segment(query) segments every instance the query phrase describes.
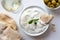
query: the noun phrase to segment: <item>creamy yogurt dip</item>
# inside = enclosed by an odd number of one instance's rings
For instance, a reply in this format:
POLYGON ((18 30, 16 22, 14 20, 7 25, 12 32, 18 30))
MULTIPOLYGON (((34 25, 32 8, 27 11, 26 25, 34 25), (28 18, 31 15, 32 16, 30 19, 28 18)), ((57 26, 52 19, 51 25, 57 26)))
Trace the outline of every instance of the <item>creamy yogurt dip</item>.
POLYGON ((41 16, 42 15, 47 13, 45 12, 39 8, 37 7, 32 7, 30 8, 26 8, 28 9, 24 10, 21 16, 21 27, 26 31, 29 33, 34 34, 43 32, 46 28, 46 25, 42 25, 40 18, 41 16), (33 19, 40 19, 37 21, 37 25, 36 25, 33 23, 29 24, 28 22, 33 19))
POLYGON ((17 10, 21 5, 21 0, 2 0, 2 5, 6 10, 14 12, 14 11, 18 11, 17 10))

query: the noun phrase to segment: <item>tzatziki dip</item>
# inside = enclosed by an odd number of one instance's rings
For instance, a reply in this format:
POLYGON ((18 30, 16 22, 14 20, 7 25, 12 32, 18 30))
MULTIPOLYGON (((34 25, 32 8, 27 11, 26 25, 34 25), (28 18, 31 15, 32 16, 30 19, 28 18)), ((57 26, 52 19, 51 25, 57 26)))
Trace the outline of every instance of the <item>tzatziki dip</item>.
POLYGON ((28 8, 24 10, 21 16, 21 20, 20 18, 21 22, 19 23, 21 23, 21 27, 27 32, 33 34, 35 34, 43 32, 45 29, 46 31, 47 26, 42 24, 40 19, 41 15, 46 14, 46 12, 45 12, 39 8, 37 7, 30 7, 32 8, 28 8))
POLYGON ((4 8, 9 11, 13 12, 18 10, 18 9, 21 5, 21 0, 2 0, 2 4, 3 8, 4 8))

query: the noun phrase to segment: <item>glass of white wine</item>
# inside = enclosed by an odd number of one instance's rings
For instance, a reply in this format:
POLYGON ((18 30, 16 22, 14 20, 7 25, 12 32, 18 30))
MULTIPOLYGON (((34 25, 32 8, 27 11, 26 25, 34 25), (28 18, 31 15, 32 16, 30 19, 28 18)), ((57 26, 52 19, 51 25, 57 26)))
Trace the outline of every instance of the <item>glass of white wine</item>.
POLYGON ((4 8, 9 11, 14 12, 18 10, 21 6, 21 0, 2 0, 2 4, 3 8, 4 8))

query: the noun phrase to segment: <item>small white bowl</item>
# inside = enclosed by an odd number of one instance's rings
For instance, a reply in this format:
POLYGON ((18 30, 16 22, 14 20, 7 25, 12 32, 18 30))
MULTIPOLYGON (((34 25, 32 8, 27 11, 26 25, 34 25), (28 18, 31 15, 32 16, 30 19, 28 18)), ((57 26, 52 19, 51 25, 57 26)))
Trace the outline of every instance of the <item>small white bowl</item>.
POLYGON ((47 6, 44 2, 44 0, 42 0, 46 8, 50 9, 51 10, 56 10, 60 8, 60 6, 59 6, 55 8, 51 8, 47 6))
MULTIPOLYGON (((2 6, 6 11, 12 12, 12 13, 16 13, 21 10, 22 8, 24 6, 22 5, 22 1, 20 0, 21 2, 19 2, 19 4, 17 4, 18 5, 14 4, 16 2, 15 0, 2 0, 1 3, 2 6), (15 7, 14 5, 16 5, 15 7), (17 8, 15 8, 17 6, 17 8), (9 2, 9 3, 8 2, 9 2), (8 4, 7 4, 8 3, 8 4), (13 4, 14 4, 14 5, 13 4), (8 6, 8 7, 7 7, 8 6), (13 9, 14 8, 14 9, 13 9)), ((19 1, 19 0, 16 0, 19 1)))
MULTIPOLYGON (((43 34, 44 33, 45 33, 49 26, 49 24, 46 25, 46 29, 43 30, 45 31, 35 34, 29 33, 26 31, 24 29, 21 24, 21 17, 24 11, 29 8, 35 7, 40 9, 44 11, 44 12, 46 11, 41 8, 42 7, 36 6, 32 6, 25 8, 22 13, 21 13, 19 22, 20 26, 20 27, 24 32, 25 33, 30 36, 38 36, 43 34)), ((48 13, 47 12, 47 14, 48 14, 48 13)))

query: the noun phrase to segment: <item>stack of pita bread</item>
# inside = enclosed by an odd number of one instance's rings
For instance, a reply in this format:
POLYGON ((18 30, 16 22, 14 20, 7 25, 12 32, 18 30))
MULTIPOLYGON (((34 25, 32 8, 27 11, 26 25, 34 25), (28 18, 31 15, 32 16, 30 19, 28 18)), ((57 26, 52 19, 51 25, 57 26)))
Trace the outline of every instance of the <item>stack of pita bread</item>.
POLYGON ((17 26, 14 20, 10 17, 5 14, 0 14, 0 40, 21 40, 21 36, 18 32, 17 30, 17 26))

